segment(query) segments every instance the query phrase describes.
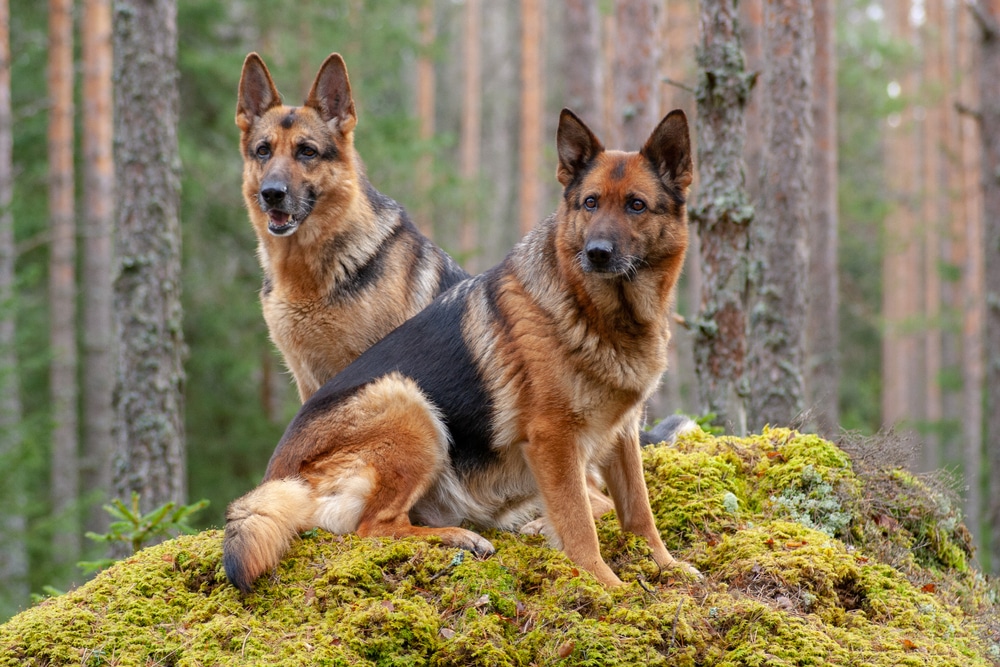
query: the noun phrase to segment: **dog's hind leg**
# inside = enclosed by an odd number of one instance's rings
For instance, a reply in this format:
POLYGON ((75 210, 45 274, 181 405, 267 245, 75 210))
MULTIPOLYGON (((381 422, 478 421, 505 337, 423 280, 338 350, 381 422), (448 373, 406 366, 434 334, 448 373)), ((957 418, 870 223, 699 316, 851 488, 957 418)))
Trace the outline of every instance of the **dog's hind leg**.
POLYGON ((456 527, 424 527, 411 525, 410 510, 426 494, 448 462, 448 433, 440 415, 413 381, 393 373, 366 386, 339 411, 337 417, 326 424, 338 438, 357 427, 358 441, 349 445, 350 461, 345 460, 342 454, 330 457, 331 466, 321 465, 326 482, 316 481, 323 494, 324 485, 329 489, 318 513, 330 519, 319 523, 339 524, 337 532, 356 531, 360 536, 423 537, 439 538, 446 545, 467 549, 479 555, 494 553, 493 544, 474 532, 456 527))

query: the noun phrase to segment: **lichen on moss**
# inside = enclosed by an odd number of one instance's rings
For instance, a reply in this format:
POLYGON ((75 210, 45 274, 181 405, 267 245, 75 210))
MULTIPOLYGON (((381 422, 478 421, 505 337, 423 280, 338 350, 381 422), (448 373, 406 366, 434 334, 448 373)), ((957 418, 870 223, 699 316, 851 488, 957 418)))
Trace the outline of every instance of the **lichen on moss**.
POLYGON ((626 584, 609 590, 538 537, 486 531, 498 552, 485 560, 431 541, 370 539, 311 531, 295 542, 289 554, 244 597, 226 581, 221 565, 221 532, 211 531, 166 542, 117 564, 74 591, 40 603, 0 626, 0 665, 314 665, 493 665, 509 667, 537 664, 733 666, 782 665, 945 665, 983 667, 996 662, 1000 648, 985 619, 997 617, 997 587, 969 565, 956 510, 913 477, 895 471, 858 475, 845 453, 827 441, 783 429, 770 429, 749 438, 713 437, 702 432, 682 437, 676 445, 644 449, 647 480, 656 521, 672 553, 697 565, 706 576, 699 582, 657 567, 644 540, 621 531, 612 513, 597 522, 602 554, 626 584), (903 513, 907 502, 925 512, 922 518, 903 513), (870 500, 872 483, 880 493, 878 504, 870 500), (898 523, 897 531, 886 530, 888 519, 898 523))

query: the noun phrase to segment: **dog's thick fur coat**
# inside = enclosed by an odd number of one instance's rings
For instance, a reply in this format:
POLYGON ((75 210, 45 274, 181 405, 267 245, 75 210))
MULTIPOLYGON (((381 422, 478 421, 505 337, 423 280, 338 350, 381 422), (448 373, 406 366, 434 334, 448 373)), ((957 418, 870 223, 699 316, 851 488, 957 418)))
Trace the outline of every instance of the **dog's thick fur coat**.
POLYGON ((446 253, 419 232, 398 203, 377 191, 366 178, 363 164, 353 145, 357 118, 346 67, 340 54, 331 54, 321 66, 303 107, 285 106, 262 59, 253 52, 245 60, 239 86, 236 122, 241 131, 244 200, 258 240, 258 254, 264 277, 261 300, 268 331, 294 377, 302 402, 390 331, 428 305, 438 294, 468 276, 446 253))
POLYGON ((660 123, 639 152, 606 151, 595 135, 570 111, 562 111, 557 138, 558 179, 565 189, 558 211, 531 231, 500 265, 451 289, 378 343, 312 396, 289 426, 272 457, 261 486, 229 505, 224 543, 224 565, 230 581, 246 592, 256 578, 276 565, 297 533, 317 525, 333 532, 388 536, 433 536, 445 543, 488 555, 492 544, 459 523, 543 532, 575 562, 608 585, 621 582, 601 558, 587 483, 588 470, 599 472, 607 484, 621 527, 649 540, 655 562, 665 567, 677 564, 666 549, 654 523, 641 466, 639 427, 642 408, 666 367, 669 309, 688 243, 685 199, 693 174, 687 120, 675 110, 660 123))

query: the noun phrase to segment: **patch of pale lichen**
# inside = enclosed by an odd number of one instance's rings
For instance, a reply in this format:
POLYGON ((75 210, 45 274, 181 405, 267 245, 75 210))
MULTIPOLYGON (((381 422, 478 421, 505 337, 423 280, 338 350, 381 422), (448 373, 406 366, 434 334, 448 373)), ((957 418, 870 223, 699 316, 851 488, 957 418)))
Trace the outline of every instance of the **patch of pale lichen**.
MULTIPOLYGON (((620 531, 612 514, 597 522, 602 554, 627 584, 609 591, 539 538, 487 531, 498 552, 488 560, 423 540, 376 540, 311 531, 296 542, 288 556, 244 597, 226 582, 221 566, 220 531, 180 538, 143 551, 68 594, 45 601, 0 626, 0 665, 236 665, 523 665, 540 664, 617 665, 990 665, 991 640, 976 634, 977 618, 996 611, 995 588, 959 558, 936 557, 929 569, 914 557, 900 564, 883 559, 872 506, 864 501, 866 480, 853 471, 849 457, 828 442, 782 429, 768 429, 761 435, 742 439, 696 434, 643 452, 654 515, 671 551, 700 567, 706 578, 698 582, 655 566, 645 541, 620 531)), ((905 479, 892 482, 913 496, 919 488, 905 479)), ((936 529, 951 541, 957 529, 946 523, 936 529)), ((927 524, 947 516, 939 508, 927 524)))

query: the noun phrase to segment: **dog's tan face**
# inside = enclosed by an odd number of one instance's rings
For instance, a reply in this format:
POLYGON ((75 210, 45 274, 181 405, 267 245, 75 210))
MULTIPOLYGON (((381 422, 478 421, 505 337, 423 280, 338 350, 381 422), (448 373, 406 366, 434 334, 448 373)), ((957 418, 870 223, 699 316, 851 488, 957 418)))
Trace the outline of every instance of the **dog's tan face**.
POLYGON ((560 160, 557 175, 565 189, 564 200, 567 222, 563 240, 566 251, 576 255, 583 272, 601 277, 632 279, 644 268, 661 268, 679 271, 688 242, 688 232, 684 206, 686 194, 691 182, 691 162, 686 120, 678 111, 663 120, 640 152, 606 151, 593 133, 571 112, 565 110, 561 116, 557 144, 560 160))
POLYGON ((353 153, 353 129, 357 122, 345 66, 339 55, 330 56, 320 69, 305 105, 301 107, 290 107, 283 104, 264 63, 255 53, 246 58, 240 83, 236 122, 241 130, 241 146, 244 158, 243 193, 252 218, 259 231, 284 238, 295 233, 324 198, 325 209, 336 208, 337 201, 346 199, 355 192, 353 153))

